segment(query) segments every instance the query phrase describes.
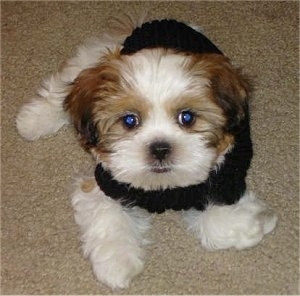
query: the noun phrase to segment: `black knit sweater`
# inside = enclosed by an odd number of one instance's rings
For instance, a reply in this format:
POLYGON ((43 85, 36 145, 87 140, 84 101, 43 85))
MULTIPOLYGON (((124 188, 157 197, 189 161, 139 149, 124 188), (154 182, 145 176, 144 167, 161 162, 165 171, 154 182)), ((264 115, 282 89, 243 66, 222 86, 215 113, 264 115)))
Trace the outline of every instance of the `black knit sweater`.
MULTIPOLYGON (((230 205, 238 201, 245 191, 246 187, 245 179, 252 157, 252 146, 250 134, 248 106, 244 106, 246 115, 235 135, 235 144, 232 150, 225 155, 225 160, 219 169, 211 171, 207 180, 202 183, 185 187, 180 187, 163 190, 150 190, 146 191, 142 189, 133 188, 130 184, 122 183, 114 179, 110 172, 104 170, 101 164, 97 165, 95 175, 97 183, 102 191, 107 195, 114 199, 118 200, 125 206, 138 206, 146 209, 150 212, 155 212, 159 213, 163 212, 167 209, 180 210, 186 210, 190 208, 194 208, 198 210, 204 210, 209 203, 230 205)), ((132 54, 144 48, 152 48, 159 47, 170 48, 185 52, 208 53, 223 54, 218 48, 202 34, 196 31, 184 24, 173 20, 163 20, 143 24, 140 28, 136 28, 131 35, 124 41, 124 47, 121 52, 123 54, 132 54)))

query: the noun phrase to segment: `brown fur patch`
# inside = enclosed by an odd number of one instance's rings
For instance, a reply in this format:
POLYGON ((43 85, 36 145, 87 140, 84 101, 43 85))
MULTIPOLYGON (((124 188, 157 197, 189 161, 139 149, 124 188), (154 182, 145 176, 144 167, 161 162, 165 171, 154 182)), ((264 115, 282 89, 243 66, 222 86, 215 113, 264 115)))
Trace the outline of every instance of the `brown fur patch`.
POLYGON ((217 151, 218 155, 224 152, 230 145, 234 144, 234 136, 230 134, 224 134, 222 138, 219 141, 217 147, 217 151))
POLYGON ((249 80, 242 72, 241 70, 232 66, 229 59, 223 55, 213 54, 200 54, 194 56, 191 62, 186 66, 195 74, 193 75, 208 79, 210 82, 210 87, 211 99, 219 106, 223 109, 223 112, 227 119, 227 128, 229 129, 238 124, 244 118, 244 108, 249 96, 251 88, 249 80))
POLYGON ((89 149, 97 144, 98 140, 98 133, 96 125, 94 121, 94 106, 97 101, 109 99, 112 93, 118 92, 120 87, 120 79, 118 67, 112 62, 120 59, 120 54, 118 49, 115 53, 110 52, 101 60, 97 66, 82 71, 73 83, 71 92, 66 98, 64 104, 65 108, 69 113, 74 124, 81 137, 81 144, 87 149, 89 149))
POLYGON ((88 179, 84 180, 81 184, 81 190, 86 193, 88 193, 92 191, 95 187, 97 185, 95 181, 95 179, 88 179))

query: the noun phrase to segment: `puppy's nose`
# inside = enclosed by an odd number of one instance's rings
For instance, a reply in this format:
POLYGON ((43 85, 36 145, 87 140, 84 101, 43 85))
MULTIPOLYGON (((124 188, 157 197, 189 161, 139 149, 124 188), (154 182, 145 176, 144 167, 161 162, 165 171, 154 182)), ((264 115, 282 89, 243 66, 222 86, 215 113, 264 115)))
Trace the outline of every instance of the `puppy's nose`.
POLYGON ((150 152, 154 158, 160 161, 164 160, 171 151, 171 146, 169 143, 165 142, 155 142, 151 144, 149 148, 150 150, 150 152))

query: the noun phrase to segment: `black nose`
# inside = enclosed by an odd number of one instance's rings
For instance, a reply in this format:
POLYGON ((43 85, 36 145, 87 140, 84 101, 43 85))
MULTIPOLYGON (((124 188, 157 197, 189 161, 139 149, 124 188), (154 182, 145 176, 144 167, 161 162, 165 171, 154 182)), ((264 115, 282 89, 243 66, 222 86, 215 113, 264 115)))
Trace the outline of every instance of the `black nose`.
POLYGON ((164 160, 170 152, 171 151, 171 147, 169 143, 165 142, 155 142, 151 144, 149 148, 150 148, 150 152, 153 156, 156 159, 160 161, 164 160))

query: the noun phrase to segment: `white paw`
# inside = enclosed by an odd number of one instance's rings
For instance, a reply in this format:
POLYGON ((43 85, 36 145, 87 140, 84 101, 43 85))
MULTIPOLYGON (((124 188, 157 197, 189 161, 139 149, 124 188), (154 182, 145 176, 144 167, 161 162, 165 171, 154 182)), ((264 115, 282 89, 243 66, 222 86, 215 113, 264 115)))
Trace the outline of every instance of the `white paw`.
POLYGON ((143 234, 150 228, 150 220, 141 213, 134 209, 129 210, 125 209, 116 201, 106 196, 99 188, 93 178, 78 180, 75 191, 72 198, 72 203, 75 210, 75 219, 81 230, 84 256, 90 259, 96 278, 113 289, 120 289, 127 288, 134 277, 142 271, 144 264, 144 252, 141 246, 144 244, 143 234))
POLYGON ((68 123, 68 119, 66 115, 61 106, 57 106, 50 103, 45 100, 47 99, 42 99, 40 100, 36 100, 24 105, 20 110, 17 116, 16 124, 19 134, 28 140, 35 140, 41 137, 54 133, 61 128, 64 124, 68 123))
MULTIPOLYGON (((107 285, 113 289, 121 289, 128 288, 132 279, 136 276, 143 270, 144 264, 143 259, 138 256, 142 255, 140 250, 136 250, 137 252, 129 246, 112 246, 108 243, 105 244, 100 246, 99 245, 97 253, 90 256, 93 268, 94 273, 99 281, 100 281, 107 285)), ((116 244, 113 241, 112 244, 116 244)))
POLYGON ((276 227, 277 218, 275 214, 268 208, 266 204, 256 198, 253 193, 249 192, 244 195, 238 203, 230 206, 209 206, 204 212, 190 211, 187 213, 185 219, 188 224, 188 228, 195 233, 200 240, 202 245, 208 249, 225 249, 230 248, 243 249, 251 247, 256 245, 263 239, 264 235, 272 231, 276 227))

